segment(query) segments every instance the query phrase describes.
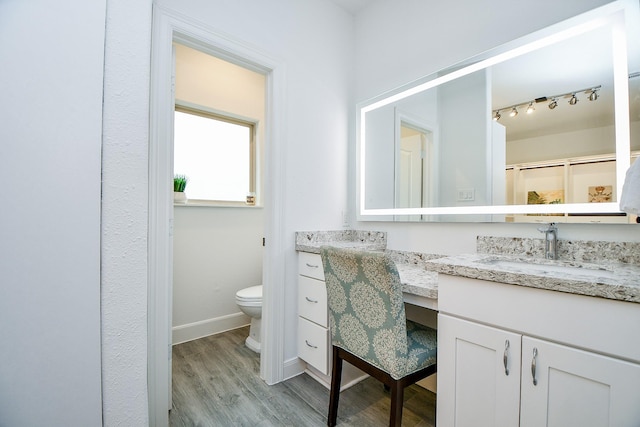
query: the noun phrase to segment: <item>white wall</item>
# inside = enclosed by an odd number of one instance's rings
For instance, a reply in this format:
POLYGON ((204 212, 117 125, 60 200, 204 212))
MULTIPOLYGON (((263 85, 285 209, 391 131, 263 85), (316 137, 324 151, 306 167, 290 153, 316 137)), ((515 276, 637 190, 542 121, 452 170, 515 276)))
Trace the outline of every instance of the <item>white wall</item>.
POLYGON ((396 112, 394 106, 390 105, 375 109, 367 113, 365 118, 366 122, 365 129, 366 146, 365 159, 366 165, 365 178, 366 188, 376 190, 366 191, 364 202, 367 209, 383 209, 395 206, 395 143, 395 116, 396 112))
MULTIPOLYGON (((264 223, 263 209, 259 207, 200 207, 175 205, 174 210, 173 339, 173 344, 232 329, 249 323, 249 318, 241 312, 235 302, 235 293, 240 289, 261 284, 262 274, 264 223)), ((257 131, 258 175, 264 163, 263 158, 266 89, 265 76, 181 45, 176 45, 176 99, 215 110, 241 116, 258 122, 257 131)))
POLYGON ((386 1, 375 1, 356 16, 355 87, 356 101, 364 100, 444 68, 514 39, 607 3, 612 0, 570 0, 559 2, 551 0, 542 0, 534 2, 501 0, 493 1, 486 0, 476 1, 464 0, 442 1, 408 0, 386 1))
MULTIPOLYGON (((612 125, 583 130, 516 140, 507 141, 507 164, 523 163, 582 156, 614 154, 615 150, 615 132, 612 125)), ((632 151, 640 150, 640 121, 630 122, 631 146, 632 151)))
MULTIPOLYGON (((474 1, 427 2, 418 0, 377 1, 356 17, 356 73, 355 86, 357 103, 364 100, 514 39, 605 3, 609 0, 574 0, 559 2, 551 0, 532 2, 500 0, 496 2, 474 1)), ((448 254, 474 252, 476 235, 487 234, 507 236, 540 237, 534 224, 503 224, 473 223, 440 224, 436 223, 414 224, 399 224, 379 222, 355 222, 355 227, 388 231, 388 244, 389 248, 448 254)), ((559 231, 561 239, 594 239, 620 241, 640 241, 640 227, 624 225, 598 225, 562 224, 559 231)), ((355 176, 353 172, 350 176, 350 193, 355 194, 355 176)), ((353 139, 349 155, 353 160, 354 144, 353 139)), ((350 205, 355 209, 355 201, 350 205)))
POLYGON ((487 140, 489 122, 486 118, 488 103, 486 89, 486 72, 477 72, 445 84, 438 88, 439 164, 441 175, 448 178, 439 180, 439 197, 438 206, 456 206, 485 205, 491 194, 486 167, 478 167, 478 159, 488 159, 489 146, 487 140), (473 201, 458 201, 458 191, 463 189, 472 189, 475 195, 473 201), (461 126, 461 117, 464 117, 465 125, 461 126))
POLYGON ((615 131, 612 125, 575 131, 507 141, 507 164, 523 163, 583 156, 598 155, 607 155, 615 153, 615 131))
MULTIPOLYGON (((149 218, 148 201, 150 52, 151 48, 151 0, 107 0, 107 14, 104 79, 102 188, 102 248, 101 283, 103 411, 104 426, 141 426, 149 424, 147 377, 147 288, 155 285, 148 282, 148 228, 149 218)), ((74 22, 81 21, 76 11, 71 13, 74 22)), ((69 63, 79 62, 75 59, 69 63)))
POLYGON ((235 302, 235 293, 240 289, 261 284, 262 276, 262 239, 264 227, 262 209, 193 207, 174 207, 174 261, 173 342, 178 343, 249 324, 249 318, 240 312, 235 302))
POLYGON ((96 426, 102 424, 100 330, 100 187, 103 71, 106 1, 0 1, 0 91, 2 98, 0 105, 0 178, 2 182, 0 222, 0 426, 96 426))

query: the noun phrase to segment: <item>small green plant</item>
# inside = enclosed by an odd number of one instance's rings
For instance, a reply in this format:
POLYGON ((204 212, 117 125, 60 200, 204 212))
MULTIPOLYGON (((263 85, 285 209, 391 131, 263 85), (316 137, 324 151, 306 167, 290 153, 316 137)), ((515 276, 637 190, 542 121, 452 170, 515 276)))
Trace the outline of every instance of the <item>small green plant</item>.
POLYGON ((188 179, 185 175, 175 175, 174 178, 174 192, 184 192, 188 179))

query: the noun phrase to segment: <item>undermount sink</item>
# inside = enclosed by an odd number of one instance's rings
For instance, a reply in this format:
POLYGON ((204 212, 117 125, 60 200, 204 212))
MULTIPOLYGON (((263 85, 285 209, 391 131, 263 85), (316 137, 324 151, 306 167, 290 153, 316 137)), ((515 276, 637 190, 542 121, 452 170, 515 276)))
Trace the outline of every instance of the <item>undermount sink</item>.
POLYGON ((542 263, 523 260, 490 259, 485 261, 485 263, 504 270, 517 270, 517 272, 526 272, 535 274, 558 273, 574 276, 583 276, 605 278, 610 278, 614 276, 614 272, 603 267, 590 265, 564 265, 548 263, 542 263))

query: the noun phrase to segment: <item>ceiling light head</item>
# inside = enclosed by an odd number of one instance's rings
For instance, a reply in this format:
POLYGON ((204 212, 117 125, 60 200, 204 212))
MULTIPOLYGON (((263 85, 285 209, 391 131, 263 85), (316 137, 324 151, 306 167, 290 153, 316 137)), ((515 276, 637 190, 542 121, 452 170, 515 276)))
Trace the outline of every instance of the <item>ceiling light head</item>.
POLYGON ((589 93, 588 99, 591 101, 595 101, 597 100, 599 96, 597 92, 597 89, 592 89, 590 95, 589 93))
POLYGON ((499 121, 501 117, 500 111, 498 110, 497 110, 494 115, 493 118, 494 121, 499 121))
POLYGON ((575 93, 574 92, 568 102, 571 105, 576 105, 578 101, 578 100, 575 93))
POLYGON ((509 112, 510 117, 514 117, 518 115, 518 111, 516 107, 513 107, 510 113, 509 112))
POLYGON ((526 110, 527 115, 528 114, 532 114, 535 110, 535 106, 534 108, 533 102, 530 102, 526 110))
POLYGON ((548 104, 548 108, 552 110, 556 108, 558 106, 557 99, 555 98, 553 98, 551 102, 548 104))

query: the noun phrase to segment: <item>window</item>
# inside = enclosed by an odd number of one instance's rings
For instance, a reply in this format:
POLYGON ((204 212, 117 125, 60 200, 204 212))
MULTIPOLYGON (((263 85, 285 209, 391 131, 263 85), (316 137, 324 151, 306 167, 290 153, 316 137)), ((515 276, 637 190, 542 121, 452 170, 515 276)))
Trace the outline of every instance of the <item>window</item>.
POLYGON ((174 173, 186 175, 188 179, 186 191, 189 200, 241 203, 247 202, 250 193, 255 194, 255 124, 253 123, 200 110, 176 105, 174 128, 174 173))

